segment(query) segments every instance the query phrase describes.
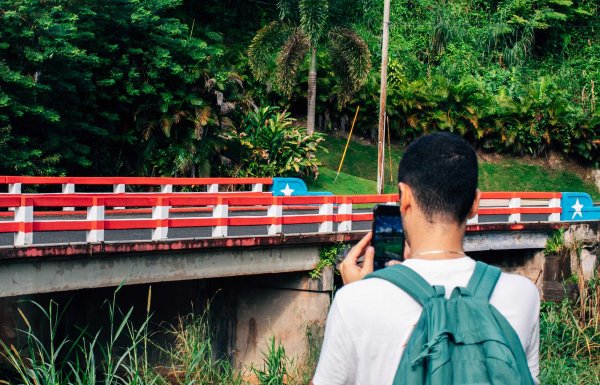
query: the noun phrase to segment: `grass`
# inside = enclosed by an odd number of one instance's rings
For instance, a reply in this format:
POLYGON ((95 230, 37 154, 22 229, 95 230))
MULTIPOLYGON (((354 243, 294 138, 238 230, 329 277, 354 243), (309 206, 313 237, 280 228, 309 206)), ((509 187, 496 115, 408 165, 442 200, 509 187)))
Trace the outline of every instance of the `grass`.
POLYGON ((0 339, 0 358, 6 362, 10 373, 4 373, 8 378, 0 378, 0 385, 188 385, 194 384, 213 385, 305 385, 314 373, 323 336, 322 328, 317 325, 308 326, 306 330, 308 353, 304 360, 296 362, 287 355, 281 343, 272 338, 264 355, 262 365, 242 371, 236 370, 229 360, 218 357, 213 348, 212 328, 209 322, 209 305, 201 315, 194 313, 179 317, 173 325, 167 325, 165 329, 171 343, 165 347, 156 343, 156 335, 148 332, 151 316, 149 304, 145 319, 139 323, 132 322, 133 307, 123 312, 116 305, 116 290, 115 296, 108 306, 109 315, 108 338, 101 338, 102 330, 93 331, 86 327, 80 329, 80 333, 73 338, 59 336, 63 326, 62 313, 57 303, 51 301, 47 309, 33 302, 48 327, 49 338, 42 338, 43 332, 34 328, 42 325, 32 325, 26 315, 18 309, 27 328, 17 331, 18 336, 25 339, 24 348, 20 350, 0 339), (249 372, 255 377, 247 381, 243 376, 249 372), (147 357, 155 357, 153 362, 147 357))
MULTIPOLYGON (((289 358, 280 342, 271 337, 262 364, 250 369, 255 380, 243 380, 243 373, 235 370, 228 360, 215 358, 207 312, 180 317, 175 325, 168 327, 166 332, 173 337, 171 347, 157 347, 152 340, 155 335, 148 335, 147 328, 151 316, 149 310, 145 321, 135 326, 130 319, 132 309, 126 312, 120 312, 113 302, 108 307, 111 316, 110 337, 106 343, 98 340, 99 331, 82 330, 81 335, 71 340, 55 338, 61 327, 61 314, 56 304, 52 302, 48 309, 39 308, 49 324, 50 339, 44 342, 38 336, 25 315, 19 311, 27 327, 18 333, 27 340, 25 351, 19 351, 13 346, 0 341, 0 354, 11 366, 15 375, 13 379, 0 378, 0 384, 53 385, 161 385, 173 384, 182 385, 197 384, 212 385, 304 385, 309 381, 316 367, 323 335, 322 324, 309 325, 306 330, 307 356, 301 363, 289 358), (148 350, 155 346, 161 353, 162 367, 148 362, 148 350)), ((577 301, 567 299, 560 303, 543 303, 541 313, 540 381, 545 385, 563 385, 600 384, 600 280, 597 278, 579 286, 581 295, 577 301)))
POLYGON ((583 292, 577 302, 566 299, 561 303, 543 303, 540 322, 541 341, 540 352, 540 382, 545 385, 582 384, 600 384, 600 287, 597 281, 593 280, 584 287, 583 292))
MULTIPOLYGON (((583 181, 578 175, 565 169, 550 169, 541 165, 531 164, 524 158, 520 160, 511 158, 492 162, 480 160, 479 173, 480 177, 479 186, 482 191, 583 191, 589 193, 594 201, 600 201, 600 192, 592 182, 583 181)), ((347 138, 328 136, 323 145, 329 152, 321 151, 316 154, 323 165, 319 170, 320 174, 316 181, 309 181, 309 188, 313 191, 330 191, 336 194, 376 194, 377 154, 376 146, 352 140, 348 149, 341 173, 334 184, 334 181, 347 138)), ((386 154, 386 170, 385 193, 397 193, 396 180, 396 172, 403 150, 394 144, 391 151, 392 155, 392 172, 390 173, 389 160, 386 154), (390 182, 390 174, 394 177, 390 182)))

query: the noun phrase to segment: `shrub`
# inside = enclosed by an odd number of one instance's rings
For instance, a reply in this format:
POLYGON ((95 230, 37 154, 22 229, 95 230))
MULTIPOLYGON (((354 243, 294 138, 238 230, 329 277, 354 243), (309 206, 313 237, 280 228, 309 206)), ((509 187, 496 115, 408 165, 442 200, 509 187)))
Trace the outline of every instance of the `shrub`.
POLYGON ((307 134, 306 129, 294 124, 294 120, 287 111, 279 111, 278 107, 268 106, 249 112, 243 120, 240 128, 232 130, 225 134, 225 138, 230 140, 233 147, 230 156, 240 156, 236 161, 236 166, 229 172, 233 177, 256 177, 297 176, 302 177, 317 176, 319 163, 315 154, 324 138, 320 133, 307 134))

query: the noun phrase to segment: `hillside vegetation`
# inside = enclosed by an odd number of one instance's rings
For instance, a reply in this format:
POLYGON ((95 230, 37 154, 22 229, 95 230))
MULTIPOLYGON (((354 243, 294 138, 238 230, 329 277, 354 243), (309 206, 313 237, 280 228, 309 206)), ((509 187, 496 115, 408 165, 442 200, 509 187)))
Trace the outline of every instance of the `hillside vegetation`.
MULTIPOLYGON (((125 0, 119 2, 75 1, 0 0, 0 173, 36 175, 143 175, 186 176, 237 175, 246 168, 266 171, 259 166, 245 167, 239 148, 257 148, 244 135, 254 127, 246 116, 257 107, 279 106, 304 121, 307 111, 308 68, 311 62, 316 70, 316 130, 330 134, 334 128, 347 129, 357 105, 361 107, 355 134, 373 138, 378 117, 382 3, 378 0, 253 1, 125 0), (303 32, 293 41, 281 42, 282 34, 267 40, 264 28, 284 21, 286 31, 303 32), (260 74, 281 74, 277 67, 291 69, 277 79, 252 72, 249 57, 260 59, 260 74), (265 37, 260 46, 250 44, 257 35, 265 37), (317 49, 307 55, 309 43, 317 49)), ((600 84, 599 3, 595 0, 442 0, 416 0, 408 2, 393 1, 391 12, 387 113, 394 142, 405 144, 424 133, 441 130, 462 134, 482 152, 543 157, 554 151, 588 165, 600 162, 600 108, 596 88, 600 84)))
MULTIPOLYGON (((529 157, 494 157, 490 160, 480 154, 479 161, 479 186, 482 191, 582 191, 589 193, 595 201, 600 201, 600 192, 593 182, 585 177, 586 170, 566 161, 550 166, 548 160, 543 161, 539 159, 533 160, 529 157)), ((323 144, 323 149, 318 153, 318 157, 324 165, 319 168, 319 177, 314 181, 309 181, 311 189, 331 191, 337 194, 372 194, 376 192, 377 158, 377 149, 375 145, 357 141, 351 141, 340 175, 334 183, 334 181, 347 138, 328 136, 323 144)), ((395 145, 392 148, 392 180, 390 180, 390 164, 388 154, 386 154, 386 192, 393 193, 397 191, 396 183, 396 176, 398 165, 402 152, 400 147, 395 145)))

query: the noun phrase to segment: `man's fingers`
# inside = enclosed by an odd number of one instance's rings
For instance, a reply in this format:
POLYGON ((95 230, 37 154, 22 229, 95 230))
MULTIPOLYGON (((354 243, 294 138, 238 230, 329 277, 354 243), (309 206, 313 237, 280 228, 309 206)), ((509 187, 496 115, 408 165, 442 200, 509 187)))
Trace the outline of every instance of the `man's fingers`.
POLYGON ((362 269, 362 274, 365 275, 370 273, 373 272, 374 268, 374 256, 375 252, 373 247, 369 246, 366 250, 362 269))
POLYGON ((344 263, 350 263, 356 266, 357 262, 357 259, 362 255, 365 248, 369 243, 372 237, 372 233, 368 232, 350 251, 343 262, 344 263))
POLYGON ((391 260, 386 263, 386 266, 391 266, 395 265, 402 264, 402 262, 397 260, 391 260))

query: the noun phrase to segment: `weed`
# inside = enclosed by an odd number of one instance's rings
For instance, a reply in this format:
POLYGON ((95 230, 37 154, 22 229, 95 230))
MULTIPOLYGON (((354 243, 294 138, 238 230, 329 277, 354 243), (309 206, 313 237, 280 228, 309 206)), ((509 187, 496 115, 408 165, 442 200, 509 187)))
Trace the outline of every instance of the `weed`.
POLYGON ((159 348, 166 356, 169 366, 166 371, 161 368, 156 368, 173 384, 234 385, 242 385, 241 376, 237 374, 228 360, 215 357, 213 349, 213 338, 209 323, 209 305, 202 314, 192 314, 178 317, 176 325, 169 328, 168 332, 174 339, 174 346, 169 349, 159 348))
POLYGON ((565 228, 560 228, 552 233, 552 234, 548 240, 544 249, 544 255, 555 255, 559 254, 564 251, 565 245, 564 238, 565 228))
POLYGON ((260 385, 283 385, 291 382, 290 371, 290 367, 293 366, 293 361, 286 355, 284 347, 278 342, 276 342, 274 337, 271 337, 268 351, 263 353, 263 363, 262 368, 253 367, 251 370, 256 376, 260 385))
POLYGON ((309 274, 311 278, 316 279, 320 278, 324 269, 330 266, 335 266, 337 263, 339 258, 345 254, 349 249, 349 245, 342 243, 336 243, 336 244, 322 248, 319 255, 320 259, 316 266, 309 274))
POLYGON ((541 344, 540 348, 541 368, 540 379, 543 384, 600 384, 600 288, 597 277, 585 283, 581 275, 577 275, 577 281, 579 285, 579 301, 564 300, 560 303, 547 302, 542 304, 540 324, 541 344))

